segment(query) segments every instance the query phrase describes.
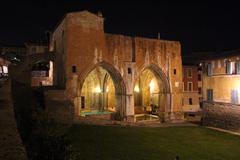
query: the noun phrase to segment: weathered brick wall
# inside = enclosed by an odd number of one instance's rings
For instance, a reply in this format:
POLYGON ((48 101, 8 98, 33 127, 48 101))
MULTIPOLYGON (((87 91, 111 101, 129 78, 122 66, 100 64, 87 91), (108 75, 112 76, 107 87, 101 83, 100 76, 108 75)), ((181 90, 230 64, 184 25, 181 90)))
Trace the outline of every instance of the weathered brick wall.
POLYGON ((240 132, 240 107, 239 105, 235 105, 223 103, 204 103, 203 110, 203 118, 202 116, 203 121, 203 125, 216 127, 226 129, 240 132))
POLYGON ((122 107, 122 113, 126 113, 126 115, 134 115, 134 109, 133 90, 135 82, 144 69, 149 68, 158 74, 158 78, 162 80, 166 89, 166 106, 162 108, 167 108, 164 112, 182 112, 182 73, 181 50, 180 42, 138 37, 132 37, 105 33, 103 24, 104 20, 103 18, 86 11, 82 12, 68 13, 58 28, 54 31, 51 44, 56 40, 56 48, 58 55, 56 57, 56 65, 65 69, 57 69, 55 76, 61 79, 58 74, 66 73, 65 77, 62 77, 62 79, 58 80, 62 85, 66 79, 66 83, 64 89, 66 89, 66 94, 72 101, 75 105, 75 112, 77 116, 80 110, 81 94, 81 89, 85 79, 88 75, 96 66, 100 66, 107 70, 113 79, 116 89, 117 94, 119 95, 117 105, 122 107), (59 63, 57 57, 61 57, 62 63, 59 63), (61 70, 64 72, 56 73, 61 70), (73 68, 77 69, 73 72, 73 68))

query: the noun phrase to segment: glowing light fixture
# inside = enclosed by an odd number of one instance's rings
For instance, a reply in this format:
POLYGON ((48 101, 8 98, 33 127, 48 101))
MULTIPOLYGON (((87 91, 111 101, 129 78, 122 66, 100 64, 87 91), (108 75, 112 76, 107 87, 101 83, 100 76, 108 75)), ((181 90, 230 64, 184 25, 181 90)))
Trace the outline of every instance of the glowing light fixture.
POLYGON ((95 89, 96 94, 97 93, 101 93, 101 90, 99 86, 98 85, 95 89))
POLYGON ((154 90, 155 85, 153 79, 152 79, 149 84, 151 94, 153 92, 154 90))
POLYGON ((109 88, 107 86, 106 90, 107 94, 109 92, 109 88))
POLYGON ((135 85, 134 90, 136 92, 140 92, 139 86, 137 85, 135 85))

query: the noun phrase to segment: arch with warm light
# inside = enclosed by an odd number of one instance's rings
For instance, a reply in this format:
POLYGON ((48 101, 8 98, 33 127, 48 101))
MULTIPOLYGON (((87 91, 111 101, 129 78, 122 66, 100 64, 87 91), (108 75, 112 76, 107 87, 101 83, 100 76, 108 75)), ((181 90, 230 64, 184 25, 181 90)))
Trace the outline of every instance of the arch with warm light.
POLYGON ((134 90, 134 106, 135 114, 139 114, 146 113, 155 114, 161 116, 170 111, 171 105, 171 98, 169 81, 168 81, 167 77, 163 71, 157 66, 153 64, 146 67, 139 73, 139 74, 135 80, 134 87, 133 92, 134 90), (153 111, 153 108, 158 109, 153 111))
POLYGON ((114 114, 119 116, 116 118, 123 118, 125 114, 125 97, 124 97, 126 92, 125 89, 125 85, 122 78, 120 73, 111 65, 105 62, 102 62, 97 64, 92 67, 84 74, 85 76, 79 80, 79 87, 78 91, 79 103, 78 107, 79 109, 79 114, 81 114, 81 112, 90 111, 106 111, 116 113, 114 114))

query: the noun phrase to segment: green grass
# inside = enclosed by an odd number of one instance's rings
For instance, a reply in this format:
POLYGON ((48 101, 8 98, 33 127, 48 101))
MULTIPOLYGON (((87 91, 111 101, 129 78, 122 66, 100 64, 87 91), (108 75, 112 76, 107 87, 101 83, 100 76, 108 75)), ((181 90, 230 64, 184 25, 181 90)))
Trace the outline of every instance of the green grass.
POLYGON ((105 126, 75 125, 69 130, 68 135, 72 143, 74 152, 77 157, 76 159, 87 160, 173 160, 178 155, 181 160, 240 160, 240 137, 201 127, 177 127, 157 128, 135 127, 105 126))

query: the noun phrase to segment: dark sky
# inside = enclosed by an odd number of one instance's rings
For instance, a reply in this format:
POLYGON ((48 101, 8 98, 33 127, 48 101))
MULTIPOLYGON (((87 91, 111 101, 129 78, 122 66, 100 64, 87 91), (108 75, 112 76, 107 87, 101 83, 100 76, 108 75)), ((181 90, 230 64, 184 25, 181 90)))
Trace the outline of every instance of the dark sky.
POLYGON ((183 54, 188 54, 194 51, 204 51, 227 50, 240 48, 240 14, 239 5, 231 3, 209 3, 205 2, 199 3, 181 2, 168 2, 161 3, 154 1, 148 0, 144 2, 140 2, 134 1, 130 2, 124 1, 112 1, 112 2, 100 0, 96 1, 83 0, 49 1, 45 0, 24 2, 20 0, 15 2, 10 0, 6 2, 1 2, 0 9, 0 44, 22 44, 27 41, 33 41, 45 39, 45 30, 52 30, 66 12, 74 11, 87 10, 94 12, 102 11, 103 15, 105 18, 105 32, 137 36, 156 37, 159 31, 162 39, 177 40, 181 42, 183 54))

